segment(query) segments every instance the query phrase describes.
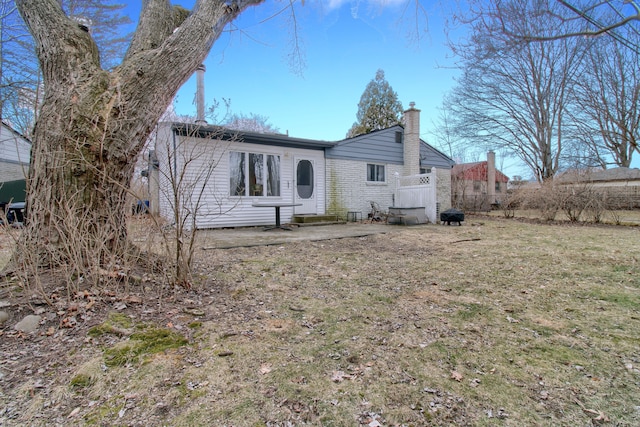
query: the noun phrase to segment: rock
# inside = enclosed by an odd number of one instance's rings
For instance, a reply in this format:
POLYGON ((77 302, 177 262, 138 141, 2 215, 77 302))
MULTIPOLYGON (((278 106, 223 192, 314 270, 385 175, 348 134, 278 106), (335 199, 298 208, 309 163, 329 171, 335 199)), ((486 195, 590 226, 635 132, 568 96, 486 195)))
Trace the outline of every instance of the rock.
POLYGON ((38 329, 40 321, 41 321, 41 317, 37 315, 28 315, 14 326, 14 329, 22 332, 29 333, 33 332, 38 329))
POLYGON ((0 326, 2 326, 9 318, 9 316, 7 312, 3 310, 0 310, 0 326))

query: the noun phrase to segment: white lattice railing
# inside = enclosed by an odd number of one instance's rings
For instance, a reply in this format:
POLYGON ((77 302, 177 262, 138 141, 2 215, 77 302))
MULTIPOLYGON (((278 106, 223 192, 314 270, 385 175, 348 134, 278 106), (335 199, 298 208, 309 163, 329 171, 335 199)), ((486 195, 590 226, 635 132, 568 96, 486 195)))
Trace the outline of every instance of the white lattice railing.
POLYGON ((397 187, 402 187, 430 185, 436 180, 433 179, 434 173, 425 174, 406 176, 397 176, 397 187))

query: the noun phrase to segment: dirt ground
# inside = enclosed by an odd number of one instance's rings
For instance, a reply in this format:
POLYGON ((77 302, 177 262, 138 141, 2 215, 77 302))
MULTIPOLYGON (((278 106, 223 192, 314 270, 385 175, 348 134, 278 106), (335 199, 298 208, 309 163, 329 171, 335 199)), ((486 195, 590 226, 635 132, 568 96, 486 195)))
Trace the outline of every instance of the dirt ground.
MULTIPOLYGON (((9 314, 0 331, 0 425, 225 425, 246 426, 337 425, 535 425, 640 424, 640 357, 637 334, 640 320, 638 227, 552 225, 475 216, 461 226, 388 226, 346 225, 341 236, 315 226, 316 239, 301 239, 303 230, 265 236, 255 229, 232 245, 232 230, 202 232, 197 255, 197 277, 191 290, 165 286, 149 275, 139 282, 81 292, 67 301, 63 284, 47 291, 48 305, 42 295, 4 284, 0 292, 0 309, 9 314), (117 365, 109 355, 151 327, 166 330, 186 341, 157 350, 147 348, 117 365), (21 333, 12 327, 27 315, 41 316, 35 333, 21 333)), ((0 251, 11 250, 3 239, 0 251)))

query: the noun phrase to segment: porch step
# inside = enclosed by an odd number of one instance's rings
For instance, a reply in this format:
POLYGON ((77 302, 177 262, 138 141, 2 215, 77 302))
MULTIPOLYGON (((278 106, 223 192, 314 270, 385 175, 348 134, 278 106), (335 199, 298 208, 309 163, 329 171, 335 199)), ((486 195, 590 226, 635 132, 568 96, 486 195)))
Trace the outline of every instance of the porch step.
POLYGON ((337 215, 329 215, 307 214, 303 214, 301 215, 294 215, 292 219, 292 223, 303 225, 312 225, 333 224, 345 222, 338 219, 337 215))

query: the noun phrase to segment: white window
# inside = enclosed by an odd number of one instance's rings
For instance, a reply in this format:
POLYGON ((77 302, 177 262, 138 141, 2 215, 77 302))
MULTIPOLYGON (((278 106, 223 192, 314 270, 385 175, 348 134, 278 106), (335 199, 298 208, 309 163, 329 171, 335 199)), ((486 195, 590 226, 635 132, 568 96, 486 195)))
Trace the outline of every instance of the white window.
POLYGON ((385 182, 385 166, 377 164, 367 164, 367 182, 385 182))
POLYGON ((280 156, 267 154, 238 152, 231 151, 229 158, 230 182, 230 196, 251 196, 255 197, 280 196, 280 156))

